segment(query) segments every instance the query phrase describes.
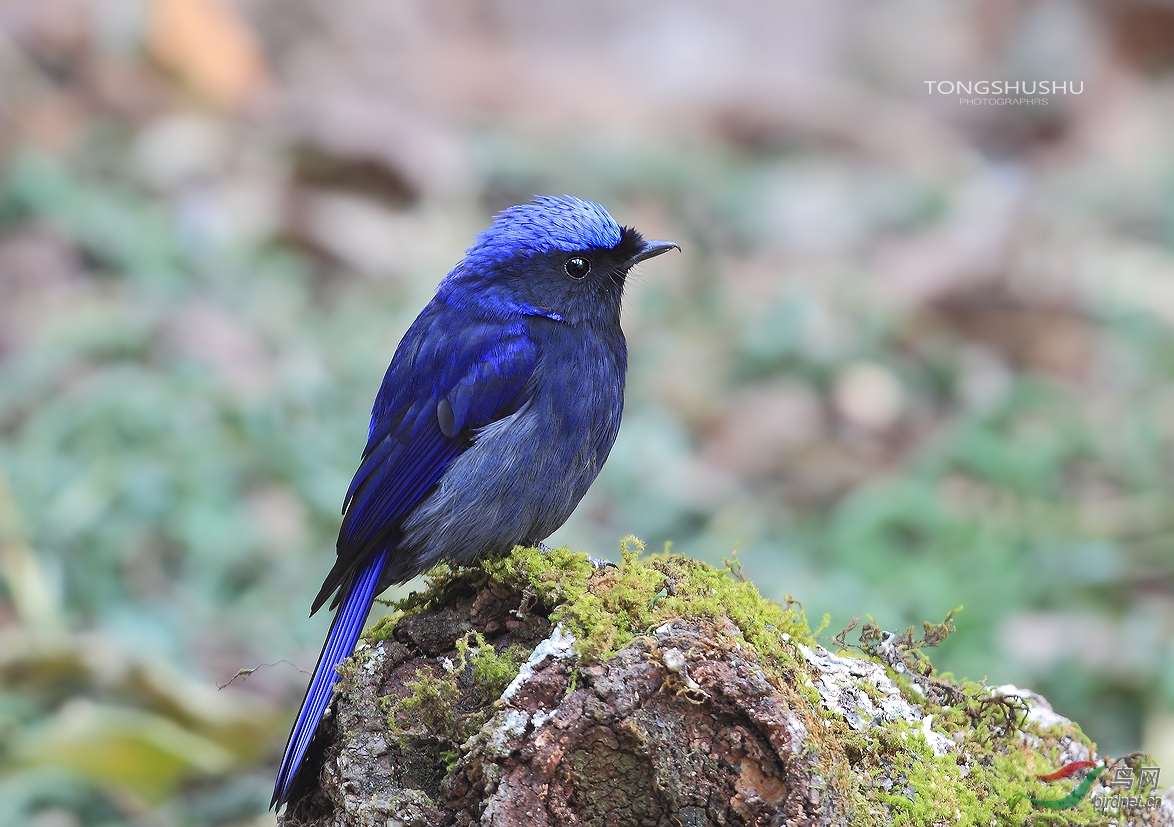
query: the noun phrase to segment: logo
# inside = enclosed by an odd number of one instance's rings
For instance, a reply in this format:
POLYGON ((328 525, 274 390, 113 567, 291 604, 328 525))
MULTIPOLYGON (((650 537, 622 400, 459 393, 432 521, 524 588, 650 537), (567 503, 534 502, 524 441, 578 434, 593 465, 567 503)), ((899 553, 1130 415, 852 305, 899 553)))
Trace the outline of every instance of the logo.
POLYGON ((1109 762, 1077 761, 1065 765, 1055 772, 1036 776, 1041 781, 1052 782, 1071 777, 1084 770, 1089 770, 1069 793, 1057 798, 1039 798, 1021 793, 1012 798, 1012 804, 1022 798, 1031 802, 1033 806, 1056 810, 1069 809, 1077 806, 1087 795, 1098 779, 1108 772, 1107 778, 1101 778, 1101 782, 1110 792, 1093 794, 1091 801, 1096 813, 1105 814, 1128 810, 1157 810, 1162 798, 1156 794, 1160 771, 1158 767, 1142 766, 1136 769, 1126 764, 1125 760, 1140 757, 1135 753, 1109 762), (1136 795, 1129 794, 1136 789, 1136 795))
POLYGON ((1017 81, 997 80, 989 81, 925 80, 928 95, 956 95, 960 104, 970 106, 981 106, 1048 105, 1052 96, 1065 95, 1081 95, 1084 91, 1084 81, 1051 81, 1045 80, 1017 81))
POLYGON ((1023 94, 1027 95, 1082 94, 1084 90, 1084 82, 1062 81, 946 81, 935 81, 929 80, 925 82, 929 94, 958 94, 990 96, 1007 96, 1023 94))

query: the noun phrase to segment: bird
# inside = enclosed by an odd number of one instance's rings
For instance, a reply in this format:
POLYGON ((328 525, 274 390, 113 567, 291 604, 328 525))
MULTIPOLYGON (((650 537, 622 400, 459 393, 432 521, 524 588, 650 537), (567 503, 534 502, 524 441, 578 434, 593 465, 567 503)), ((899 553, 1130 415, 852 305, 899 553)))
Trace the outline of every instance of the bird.
POLYGON ((598 203, 568 196, 541 196, 501 211, 474 241, 399 342, 373 404, 366 445, 344 501, 335 561, 311 607, 311 616, 329 600, 335 614, 283 755, 270 806, 279 809, 310 783, 307 754, 332 697, 337 666, 351 654, 378 593, 445 562, 460 566, 522 546, 537 546, 566 521, 597 476, 616 439, 623 411, 628 348, 620 323, 621 302, 628 273, 638 263, 680 247, 672 241, 647 240, 635 229, 621 225, 598 203))

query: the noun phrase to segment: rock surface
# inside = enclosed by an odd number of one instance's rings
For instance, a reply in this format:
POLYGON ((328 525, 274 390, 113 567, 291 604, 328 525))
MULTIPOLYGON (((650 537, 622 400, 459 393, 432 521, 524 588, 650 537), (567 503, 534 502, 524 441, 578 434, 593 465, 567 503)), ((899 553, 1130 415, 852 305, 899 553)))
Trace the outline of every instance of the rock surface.
POLYGON ((771 604, 735 575, 675 556, 640 562, 630 553, 618 568, 595 572, 579 554, 521 550, 482 569, 440 575, 398 615, 376 626, 342 669, 336 700, 316 746, 317 784, 281 814, 284 827, 439 827, 443 825, 750 825, 1029 824, 1046 814, 1064 824, 1174 824, 1174 795, 1133 788, 1137 807, 1111 803, 1110 770, 1145 766, 1144 755, 1116 761, 1071 806, 1056 810, 1042 803, 1075 796, 1083 772, 1051 783, 1036 778, 1077 760, 1107 763, 1073 724, 1028 690, 948 682, 934 676, 920 648, 947 633, 948 624, 930 626, 920 642, 866 627, 859 656, 832 653, 813 642, 799 607, 771 604))

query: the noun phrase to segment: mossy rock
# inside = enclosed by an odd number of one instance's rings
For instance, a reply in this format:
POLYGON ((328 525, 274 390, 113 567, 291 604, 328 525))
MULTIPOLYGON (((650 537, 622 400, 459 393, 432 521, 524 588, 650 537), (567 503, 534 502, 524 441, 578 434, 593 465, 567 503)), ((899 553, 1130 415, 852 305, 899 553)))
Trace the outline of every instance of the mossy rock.
POLYGON ((414 594, 368 632, 354 655, 342 665, 334 704, 315 745, 318 786, 293 801, 281 818, 286 826, 412 825, 881 825, 1174 824, 1174 798, 1145 789, 1131 812, 1108 806, 1110 772, 1090 768, 1051 783, 1037 777, 1078 761, 1105 763, 1076 724, 1055 714, 1041 697, 1015 688, 956 682, 935 674, 922 650, 949 632, 949 623, 928 626, 920 640, 865 627, 856 654, 819 647, 798 604, 779 605, 761 597, 735 566, 721 569, 676 555, 640 556, 641 546, 629 537, 618 566, 598 569, 581 553, 521 548, 474 569, 434 571, 426 591, 414 594), (1096 771, 1098 783, 1080 779, 1096 771))

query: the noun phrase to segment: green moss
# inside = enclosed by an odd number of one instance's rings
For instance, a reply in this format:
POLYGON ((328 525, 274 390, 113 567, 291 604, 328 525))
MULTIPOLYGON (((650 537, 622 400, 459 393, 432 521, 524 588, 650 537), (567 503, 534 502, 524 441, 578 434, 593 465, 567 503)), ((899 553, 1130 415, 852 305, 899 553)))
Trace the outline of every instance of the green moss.
MULTIPOLYGON (((762 597, 752 583, 741 579, 736 561, 723 570, 679 555, 662 554, 640 559, 645 546, 635 537, 627 537, 620 543, 621 561, 618 566, 597 571, 585 554, 562 548, 545 550, 517 547, 508 555, 483 562, 480 568, 456 570, 444 565, 429 573, 426 588, 392 604, 397 611, 376 623, 364 636, 372 643, 389 638, 399 618, 446 602, 453 591, 476 586, 476 581, 486 576, 518 591, 549 613, 551 622, 563 622, 579 641, 579 653, 587 658, 607 658, 639 636, 674 618, 719 621, 727 616, 737 628, 743 641, 770 658, 795 666, 788 640, 812 643, 812 636, 801 606, 794 601, 783 607, 762 597)), ((507 660, 510 664, 518 658, 512 654, 507 660)), ((484 641, 476 645, 484 651, 484 641)))
MULTIPOLYGON (((881 793, 877 797, 892 810, 894 825, 932 825, 945 823, 969 825, 991 824, 997 812, 1007 809, 1002 799, 985 791, 981 794, 976 790, 974 780, 967 781, 954 751, 937 757, 918 729, 912 725, 901 723, 892 726, 901 741, 902 749, 893 752, 894 767, 905 780, 909 791, 881 793)), ((968 777, 973 770, 969 767, 965 771, 968 777)))
POLYGON ((529 652, 525 647, 514 644, 498 653, 491 644, 487 643, 480 633, 471 632, 456 643, 461 663, 468 663, 471 668, 471 678, 473 687, 489 702, 499 697, 512 680, 516 677, 521 666, 527 659, 529 652))
POLYGON ((482 566, 486 573, 498 581, 515 586, 527 586, 547 605, 565 601, 574 601, 587 590, 587 582, 595 570, 585 553, 571 551, 565 547, 543 550, 518 546, 507 556, 483 562, 482 566))
MULTIPOLYGON (((1076 782, 1039 782, 1036 775, 1051 772, 1072 758, 1068 750, 1073 741, 1093 746, 1074 723, 1044 727, 1027 720, 1028 707, 1022 699, 997 695, 984 684, 935 673, 925 653, 917 653, 917 674, 885 667, 888 675, 901 689, 903 697, 921 713, 932 717, 932 729, 952 739, 952 746, 941 756, 935 755, 922 730, 925 722, 880 722, 861 731, 852 731, 840 716, 818 703, 812 711, 824 720, 809 728, 808 748, 819 753, 832 790, 839 795, 852 825, 973 825, 977 827, 1018 824, 1100 824, 1089 802, 1058 812, 1032 805, 1022 794, 1056 801, 1072 790, 1076 782)), ((853 682, 860 691, 876 699, 870 683, 864 679, 853 682)), ((943 625, 927 625, 927 631, 942 630, 943 625)))
POLYGON ((513 645, 498 653, 479 632, 471 631, 456 642, 457 660, 436 672, 423 669, 417 669, 415 679, 406 684, 409 694, 396 700, 385 699, 389 730, 402 738, 421 733, 442 737, 455 745, 461 743, 484 724, 495 712, 492 701, 499 697, 529 655, 525 647, 513 645), (469 711, 460 711, 467 706, 469 711))
MULTIPOLYGON (((398 615, 383 619, 366 635, 370 641, 387 638, 399 616, 443 604, 456 594, 483 586, 486 577, 521 594, 521 611, 546 616, 553 623, 562 623, 576 638, 578 652, 584 662, 608 658, 634 640, 677 618, 711 625, 720 646, 739 647, 759 664, 806 722, 805 752, 818 756, 828 795, 841 803, 854 825, 1000 825, 1047 821, 1054 813, 1039 811, 1017 793, 1057 799, 1070 789, 1035 779, 1063 763, 1065 738, 1090 743, 1075 725, 1047 728, 1027 724, 1017 701, 994 696, 986 685, 935 674, 919 646, 948 632, 950 623, 927 625, 923 641, 909 640, 910 661, 904 674, 885 667, 907 701, 933 718, 933 729, 954 738, 955 747, 936 757, 917 723, 889 722, 858 731, 824 705, 805 661, 793 643, 814 644, 802 607, 791 600, 784 606, 762 598, 752 584, 740 578, 736 560, 722 569, 676 555, 661 554, 642 559, 639 540, 623 540, 619 566, 596 570, 585 555, 563 548, 546 551, 520 547, 477 568, 455 570, 444 567, 432 573, 426 590, 397 603, 398 615)), ((407 697, 389 704, 389 725, 401 737, 423 731, 449 742, 442 754, 449 768, 458 755, 457 746, 485 723, 494 710, 492 703, 516 675, 529 651, 518 644, 499 652, 478 633, 471 632, 457 642, 457 661, 449 670, 418 670, 407 697)), ((1090 804, 1063 812, 1077 823, 1089 823, 1090 804)), ((884 692, 863 679, 855 683, 876 702, 886 700, 884 692)))
MULTIPOLYGON (((1076 783, 1047 784, 1034 776, 1052 771, 1066 761, 1062 739, 1085 740, 1077 726, 1044 728, 1027 725, 1020 729, 984 731, 965 713, 950 718, 926 707, 934 716, 934 730, 962 734, 961 743, 942 756, 936 756, 917 724, 902 721, 886 724, 860 732, 836 724, 811 734, 821 750, 827 750, 824 760, 842 764, 829 773, 856 825, 885 824, 931 827, 944 824, 981 826, 1048 822, 1057 814, 1032 806, 1020 793, 1046 799, 1062 798, 1076 783), (1031 736, 1030 743, 1021 736, 1025 731, 1031 736), (959 729, 953 723, 965 721, 959 729)), ((1090 801, 1063 812, 1063 824, 1098 824, 1090 801)), ((995 714, 990 706, 980 706, 969 713, 978 719, 995 714)))
POLYGON ((620 542, 621 561, 617 567, 596 571, 585 555, 562 548, 545 552, 517 547, 509 556, 483 564, 488 576, 532 596, 549 610, 551 622, 562 622, 577 637, 579 654, 588 659, 608 658, 634 639, 675 618, 718 622, 727 617, 736 625, 743 642, 753 647, 769 661, 795 665, 789 640, 810 641, 810 632, 801 607, 796 602, 784 607, 762 597, 751 582, 737 579, 735 567, 721 569, 678 555, 661 554, 640 560, 644 545, 631 536, 620 542))
POLYGON ((388 615, 381 618, 372 626, 364 632, 363 638, 372 644, 391 639, 396 624, 403 615, 403 613, 398 611, 392 614, 388 615))
POLYGON ((403 736, 424 732, 436 735, 447 736, 455 740, 457 733, 457 718, 454 700, 460 697, 454 674, 450 672, 437 675, 419 668, 416 672, 416 679, 407 683, 410 694, 391 703, 388 709, 388 726, 392 733, 403 736))

